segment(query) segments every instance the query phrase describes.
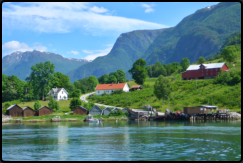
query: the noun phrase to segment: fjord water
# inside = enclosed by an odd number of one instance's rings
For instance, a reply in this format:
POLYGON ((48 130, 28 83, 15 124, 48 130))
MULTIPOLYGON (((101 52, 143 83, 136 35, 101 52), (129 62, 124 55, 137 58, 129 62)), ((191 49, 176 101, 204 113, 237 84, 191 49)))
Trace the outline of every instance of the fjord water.
POLYGON ((181 122, 170 121, 164 122, 153 121, 147 122, 130 122, 103 122, 100 124, 91 124, 84 122, 29 123, 19 124, 2 124, 2 160, 6 161, 25 160, 32 161, 57 160, 80 160, 84 161, 89 160, 91 161, 98 160, 104 161, 109 160, 123 160, 127 161, 140 160, 176 160, 180 161, 195 160, 212 160, 235 161, 241 160, 241 121, 215 122, 191 122, 187 121, 181 122))

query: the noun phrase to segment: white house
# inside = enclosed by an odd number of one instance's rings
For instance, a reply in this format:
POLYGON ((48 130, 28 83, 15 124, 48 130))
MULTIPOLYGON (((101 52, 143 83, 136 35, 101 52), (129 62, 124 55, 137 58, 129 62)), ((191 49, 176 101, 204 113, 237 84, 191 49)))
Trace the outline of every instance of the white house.
POLYGON ((111 94, 113 91, 118 90, 123 90, 125 92, 129 92, 129 87, 127 83, 119 83, 119 82, 116 84, 98 84, 95 89, 95 91, 96 95, 100 95, 105 93, 107 94, 111 94))
POLYGON ((55 98, 53 99, 57 101, 60 100, 68 100, 68 92, 63 88, 52 88, 48 93, 47 95, 51 95, 55 98))

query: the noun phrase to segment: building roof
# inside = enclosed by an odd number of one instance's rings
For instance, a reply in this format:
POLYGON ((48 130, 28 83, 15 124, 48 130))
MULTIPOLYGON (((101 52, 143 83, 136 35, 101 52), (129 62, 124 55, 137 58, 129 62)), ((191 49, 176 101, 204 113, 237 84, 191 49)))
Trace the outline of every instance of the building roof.
POLYGON ((8 110, 15 106, 16 105, 18 104, 14 104, 7 108, 7 110, 8 110))
MULTIPOLYGON (((221 67, 226 63, 224 62, 220 63, 216 63, 204 64, 201 65, 205 66, 205 69, 219 68, 223 68, 221 67)), ((199 70, 200 68, 200 64, 198 65, 191 65, 186 69, 187 71, 192 70, 199 70)))
POLYGON ((117 108, 115 108, 111 111, 120 110, 117 108))
POLYGON ((24 110, 28 108, 32 109, 33 110, 31 107, 27 106, 26 106, 22 108, 24 110))
POLYGON ((81 108, 87 111, 89 111, 87 109, 82 106, 78 106, 78 107, 73 110, 73 111, 77 109, 77 108, 81 108))
POLYGON ((111 110, 109 107, 105 107, 107 108, 103 109, 103 111, 106 110, 112 111, 111 110))
POLYGON ((123 89, 126 84, 127 83, 123 83, 115 84, 117 83, 113 84, 98 84, 95 89, 96 90, 103 90, 118 89, 123 89))
POLYGON ((52 92, 50 91, 54 91, 54 94, 58 94, 62 89, 64 90, 64 93, 65 91, 67 95, 69 93, 63 88, 52 88, 48 93, 47 95, 48 95, 52 92))
POLYGON ((90 109, 90 111, 95 108, 97 108, 97 109, 102 111, 103 110, 96 105, 94 106, 90 109))
POLYGON ((133 86, 131 87, 133 88, 140 88, 140 85, 135 85, 133 86))
POLYGON ((42 106, 42 107, 37 110, 39 110, 43 108, 44 107, 48 108, 48 109, 52 110, 52 109, 46 106, 42 106))
POLYGON ((202 107, 203 107, 211 109, 215 108, 219 108, 216 106, 204 105, 199 106, 202 107))

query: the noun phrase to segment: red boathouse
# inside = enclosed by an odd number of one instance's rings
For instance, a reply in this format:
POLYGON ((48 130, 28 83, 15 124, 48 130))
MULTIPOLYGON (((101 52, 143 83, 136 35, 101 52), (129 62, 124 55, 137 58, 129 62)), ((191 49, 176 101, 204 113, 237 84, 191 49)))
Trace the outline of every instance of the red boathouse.
POLYGON ((187 68, 186 72, 182 73, 182 79, 186 80, 187 79, 209 79, 214 78, 219 74, 220 70, 221 69, 225 71, 229 71, 227 66, 225 62, 221 63, 213 63, 207 64, 195 65, 191 65, 187 68))

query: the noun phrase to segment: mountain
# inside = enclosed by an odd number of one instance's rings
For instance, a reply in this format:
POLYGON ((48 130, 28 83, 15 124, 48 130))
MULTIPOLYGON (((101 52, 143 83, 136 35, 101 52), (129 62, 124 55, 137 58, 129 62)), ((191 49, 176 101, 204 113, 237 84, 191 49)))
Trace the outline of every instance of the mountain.
POLYGON ((238 2, 223 2, 216 5, 207 7, 199 10, 192 14, 184 18, 179 24, 174 27, 166 29, 161 33, 156 38, 146 51, 143 56, 146 61, 148 65, 152 64, 158 61, 162 63, 180 62, 182 58, 188 57, 191 63, 195 62, 201 56, 208 58, 216 54, 219 50, 223 44, 227 36, 233 33, 241 30, 241 4, 238 2))
POLYGON ((22 80, 25 80, 27 76, 28 77, 31 72, 31 66, 41 62, 49 61, 54 64, 55 64, 55 72, 59 71, 60 72, 64 74, 79 67, 80 66, 89 63, 89 61, 82 59, 64 58, 63 56, 53 53, 36 51, 36 50, 31 51, 21 52, 15 52, 3 57, 2 60, 2 74, 9 75, 7 76, 15 75, 22 80))
POLYGON ((118 70, 119 69, 123 69, 125 72, 129 70, 132 66, 133 62, 134 62, 143 55, 146 50, 149 46, 154 40, 164 29, 160 29, 158 30, 138 30, 126 33, 121 34, 116 41, 110 53, 105 56, 99 57, 94 60, 90 63, 81 66, 75 70, 70 71, 67 75, 69 76, 72 82, 92 75, 98 77, 104 74, 109 74, 110 72, 114 72, 118 70))

